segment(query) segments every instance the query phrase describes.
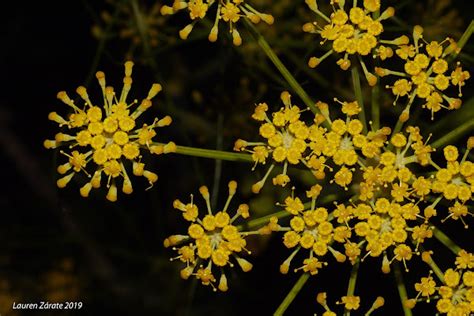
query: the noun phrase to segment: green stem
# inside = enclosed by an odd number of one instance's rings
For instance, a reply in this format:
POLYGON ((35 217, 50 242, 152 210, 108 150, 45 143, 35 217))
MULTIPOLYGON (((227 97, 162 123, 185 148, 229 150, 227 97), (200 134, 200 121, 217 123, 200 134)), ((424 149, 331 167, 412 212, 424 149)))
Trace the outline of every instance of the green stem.
MULTIPOLYGON (((352 268, 348 285, 347 292, 347 296, 353 296, 355 292, 355 288, 359 269, 360 261, 358 260, 354 265, 352 268)), ((344 316, 350 316, 350 310, 347 310, 344 314, 344 316)))
POLYGON ((434 237, 448 248, 456 255, 463 249, 460 247, 453 241, 443 232, 437 228, 435 227, 433 231, 433 233, 434 237))
POLYGON ((364 103, 363 98, 360 81, 360 77, 358 69, 355 65, 354 67, 351 68, 352 81, 355 94, 357 102, 358 102, 361 109, 361 111, 359 114, 359 118, 363 125, 364 129, 364 133, 367 133, 367 124, 366 120, 364 103))
POLYGON ((310 69, 306 63, 302 60, 300 56, 298 56, 290 51, 285 51, 285 54, 292 63, 293 63, 302 71, 319 85, 325 89, 332 90, 347 100, 355 98, 351 91, 350 92, 338 86, 333 84, 320 74, 312 69, 310 69))
MULTIPOLYGON (((176 154, 186 155, 191 156, 204 158, 217 159, 240 162, 253 162, 251 155, 242 153, 236 153, 224 151, 207 149, 198 148, 185 146, 176 146, 176 154)), ((166 145, 162 143, 157 143, 155 142, 151 145, 166 145)))
MULTIPOLYGON (((250 229, 264 225, 268 223, 272 217, 276 217, 279 219, 287 217, 291 215, 290 213, 285 210, 281 211, 263 216, 250 221, 244 225, 240 225, 244 226, 248 229, 250 229)), ((240 226, 236 227, 240 230, 242 230, 240 226)))
POLYGON ((431 260, 428 262, 426 262, 434 272, 436 276, 437 276, 440 281, 444 283, 444 274, 439 267, 430 256, 431 260))
POLYGON ((380 127, 380 102, 379 104, 380 90, 379 84, 377 81, 377 84, 372 88, 371 103, 371 104, 372 126, 375 131, 379 129, 380 127))
MULTIPOLYGON (((457 44, 459 51, 459 53, 468 41, 472 35, 474 31, 474 20, 471 20, 470 24, 469 25, 461 37, 457 44)), ((458 53, 454 55, 457 56, 458 53)))
POLYGON ((307 107, 311 109, 314 114, 320 114, 320 110, 316 107, 314 102, 308 95, 281 61, 269 45, 265 39, 259 32, 250 22, 245 19, 246 24, 250 29, 258 44, 266 54, 288 83, 294 91, 303 101, 307 107))
POLYGON ((283 301, 273 315, 275 316, 279 316, 283 315, 286 310, 293 301, 296 296, 300 291, 308 279, 310 275, 311 274, 305 273, 304 272, 287 295, 283 301))
POLYGON ((412 316, 412 312, 409 308, 405 306, 405 302, 406 302, 408 298, 407 293, 403 279, 399 263, 395 261, 394 266, 394 274, 396 281, 400 299, 402 304, 403 311, 405 316, 412 316))
POLYGON ((447 144, 452 142, 458 138, 464 135, 473 130, 474 130, 474 120, 469 120, 452 131, 446 134, 442 137, 436 141, 431 144, 432 147, 437 148, 441 147, 447 144))

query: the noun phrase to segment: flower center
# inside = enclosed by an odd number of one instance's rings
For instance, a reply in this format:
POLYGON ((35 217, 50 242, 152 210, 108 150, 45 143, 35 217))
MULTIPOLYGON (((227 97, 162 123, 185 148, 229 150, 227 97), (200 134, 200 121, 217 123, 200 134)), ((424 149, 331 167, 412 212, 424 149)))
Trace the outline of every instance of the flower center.
POLYGON ((283 143, 283 147, 286 149, 292 148, 291 147, 293 143, 294 138, 289 132, 285 131, 282 135, 283 143))
POLYGON ((222 241, 223 240, 220 232, 213 233, 215 234, 210 235, 210 242, 213 249, 217 248, 222 241))
POLYGON ((465 301, 466 290, 467 289, 462 286, 455 291, 454 291, 453 295, 451 299, 453 303, 453 305, 456 305, 460 303, 465 301))
POLYGON ((340 147, 341 150, 349 150, 353 149, 353 146, 352 141, 350 137, 346 136, 341 140, 340 147))
POLYGON ((456 177, 452 179, 452 183, 458 186, 460 186, 464 184, 464 182, 462 178, 458 176, 459 177, 456 177))
POLYGON ((391 224, 390 218, 385 218, 382 222, 381 224, 380 233, 389 232, 391 232, 393 230, 391 224))

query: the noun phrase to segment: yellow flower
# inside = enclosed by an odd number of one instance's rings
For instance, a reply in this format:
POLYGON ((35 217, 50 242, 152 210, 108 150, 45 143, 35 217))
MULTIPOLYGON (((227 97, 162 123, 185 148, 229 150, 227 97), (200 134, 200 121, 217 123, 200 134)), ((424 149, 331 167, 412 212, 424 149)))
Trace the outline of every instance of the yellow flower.
POLYGON ((356 310, 359 308, 360 304, 360 297, 358 296, 343 296, 341 299, 342 302, 347 310, 356 310))
POLYGON ((474 188, 474 179, 473 175, 474 171, 473 164, 469 159, 470 148, 468 147, 465 154, 460 159, 458 150, 455 146, 449 145, 442 150, 446 161, 446 168, 441 168, 432 162, 432 164, 438 169, 435 175, 435 180, 433 181, 432 188, 433 193, 438 194, 443 198, 452 202, 448 208, 449 214, 444 220, 451 218, 457 220, 459 218, 466 228, 468 226, 464 219, 468 215, 473 215, 468 209, 465 204, 472 199, 474 188))
POLYGON ((394 75, 402 78, 395 81, 392 86, 388 85, 386 87, 391 88, 392 92, 396 97, 394 104, 395 105, 399 97, 407 96, 410 100, 404 112, 408 113, 415 97, 423 99, 423 107, 430 110, 433 118, 434 114, 444 108, 452 110, 461 107, 461 99, 448 96, 443 92, 452 85, 459 87, 459 97, 462 97, 461 87, 465 85, 465 81, 469 79, 470 75, 468 71, 463 71, 459 64, 455 70, 449 76, 448 72, 449 66, 447 61, 449 56, 453 54, 457 55, 460 51, 456 48, 456 44, 452 39, 448 38, 440 43, 433 41, 424 46, 426 54, 422 50, 419 42, 422 37, 423 29, 416 25, 413 32, 413 44, 404 43, 395 51, 399 57, 404 60, 404 72, 394 71, 382 68, 377 68, 376 72, 381 76, 394 75))
MULTIPOLYGON (((417 300, 419 296, 424 296, 428 298, 427 303, 431 299, 435 299, 437 311, 442 314, 453 315, 470 315, 474 310, 474 272, 471 265, 469 268, 470 256, 473 256, 464 250, 461 250, 456 261, 456 269, 449 268, 444 273, 442 279, 443 285, 437 287, 431 275, 421 279, 421 282, 415 284, 415 288, 418 292, 416 298, 411 300, 417 300)), ((428 260, 432 260, 430 256, 428 260)))
MULTIPOLYGON (((380 14, 376 16, 375 12, 380 9, 380 1, 376 0, 365 0, 363 7, 355 7, 345 8, 345 1, 338 1, 334 3, 334 12, 328 17, 311 1, 306 2, 311 11, 324 18, 328 24, 321 28, 317 22, 307 23, 302 27, 305 32, 319 34, 323 40, 322 43, 328 41, 332 42, 332 49, 319 58, 311 56, 308 63, 311 68, 315 67, 334 52, 339 53, 343 53, 344 57, 338 60, 337 63, 343 70, 347 70, 351 64, 348 56, 353 55, 368 56, 373 52, 373 56, 378 56, 383 60, 393 55, 393 49, 380 45, 377 37, 383 33, 384 29, 381 22, 393 16, 395 11, 391 6, 385 10, 380 14)), ((377 78, 375 75, 368 71, 364 61, 360 59, 361 65, 368 83, 372 86, 376 84, 377 78)))
POLYGON ((255 166, 258 164, 265 164, 269 156, 273 161, 264 177, 251 188, 254 193, 258 193, 262 188, 275 165, 279 164, 283 164, 283 172, 272 179, 275 185, 285 186, 291 180, 287 174, 287 169, 289 165, 297 165, 301 163, 306 163, 305 154, 308 148, 308 143, 307 141, 310 136, 311 130, 300 118, 301 109, 291 103, 291 95, 285 90, 280 97, 285 106, 271 116, 267 115, 268 106, 265 104, 258 104, 252 117, 256 120, 262 122, 258 132, 265 140, 265 142, 250 142, 238 139, 236 142, 234 148, 240 151, 247 151, 252 153, 252 158, 255 162, 255 166))
POLYGON ((242 0, 227 1, 199 0, 174 0, 173 6, 163 5, 160 11, 162 15, 171 15, 183 10, 188 10, 190 18, 192 22, 184 27, 179 33, 181 39, 186 40, 193 29, 197 21, 205 18, 211 10, 211 7, 216 7, 216 14, 213 20, 214 22, 208 37, 209 41, 214 42, 217 40, 219 31, 219 23, 221 20, 225 22, 229 25, 229 32, 231 33, 234 45, 239 47, 242 43, 242 39, 240 34, 235 27, 235 23, 239 22, 242 17, 254 23, 258 23, 262 20, 269 25, 273 24, 274 20, 272 15, 259 12, 248 3, 242 0))
POLYGON ((416 291, 418 291, 420 295, 428 297, 434 294, 436 287, 436 283, 431 276, 427 277, 423 277, 419 283, 415 283, 415 287, 416 291))
MULTIPOLYGON (((236 192, 237 184, 234 180, 228 183, 229 195, 225 205, 221 211, 214 213, 211 208, 208 188, 204 186, 199 189, 202 196, 206 203, 207 213, 202 219, 198 219, 198 208, 193 202, 193 197, 191 194, 191 203, 185 204, 176 199, 172 206, 183 212, 182 214, 185 220, 192 222, 189 227, 187 235, 173 235, 165 239, 164 244, 165 247, 171 247, 178 252, 178 256, 171 260, 179 260, 187 265, 181 272, 182 278, 186 279, 193 275, 204 285, 211 285, 214 291, 216 289, 215 284, 216 280, 213 271, 213 266, 222 267, 228 266, 232 267, 231 258, 235 258, 236 262, 245 273, 252 269, 252 264, 243 258, 238 254, 244 252, 251 253, 245 248, 247 243, 245 238, 249 235, 254 234, 260 234, 260 232, 254 231, 241 232, 234 223, 239 217, 245 218, 249 218, 248 206, 244 204, 239 205, 232 219, 227 211, 231 201, 236 192), (196 273, 192 272, 197 269, 196 273)), ((217 288, 221 291, 227 291, 228 286, 226 277, 222 269, 222 273, 217 288)))
MULTIPOLYGON (((342 262, 346 260, 346 256, 340 252, 333 248, 333 242, 345 242, 344 238, 334 239, 334 228, 328 217, 328 213, 327 209, 322 207, 316 208, 315 205, 318 195, 310 194, 311 198, 311 207, 306 210, 300 199, 293 196, 288 196, 285 200, 285 204, 282 204, 289 213, 293 215, 289 223, 289 227, 279 227, 279 230, 286 231, 283 237, 283 244, 290 249, 296 248, 284 262, 280 265, 280 272, 284 274, 288 273, 291 262, 296 255, 301 251, 307 251, 308 255, 303 261, 303 265, 293 271, 303 270, 313 275, 317 274, 322 267, 328 263, 319 260, 329 252, 333 255, 338 262, 342 262)), ((343 236, 348 235, 343 233, 339 230, 343 236)), ((344 225, 339 227, 347 228, 344 225)))
POLYGON ((138 119, 152 104, 151 100, 161 91, 161 85, 154 83, 146 98, 132 111, 137 102, 127 103, 127 98, 132 82, 131 78, 133 63, 129 60, 125 65, 124 85, 118 99, 112 87, 106 85, 105 74, 99 70, 96 75, 103 94, 104 105, 101 107, 91 101, 85 87, 79 86, 76 91, 85 103, 84 107, 77 106, 64 91, 58 92, 58 98, 72 109, 73 113, 66 119, 55 112, 50 113, 48 118, 67 130, 67 134, 62 132, 56 134, 54 140, 46 140, 43 145, 47 148, 54 148, 64 145, 69 145, 59 152, 69 159, 65 164, 58 166, 57 171, 64 176, 57 181, 58 187, 62 188, 66 186, 76 173, 83 173, 92 179, 80 188, 80 194, 84 197, 88 196, 92 188, 99 188, 101 184, 102 173, 106 175, 108 191, 107 199, 111 201, 117 201, 117 181, 122 178, 122 191, 127 194, 133 193, 132 184, 127 171, 131 164, 133 174, 137 176, 144 176, 152 186, 159 177, 154 173, 145 169, 145 165, 141 161, 141 154, 144 150, 157 155, 176 151, 176 145, 172 142, 165 145, 152 143, 156 133, 155 129, 171 124, 171 117, 167 116, 161 119, 156 118, 151 125, 144 124, 140 127, 136 126, 138 119), (88 171, 92 168, 96 170, 92 173, 88 171), (95 165, 89 168, 91 164, 95 165))

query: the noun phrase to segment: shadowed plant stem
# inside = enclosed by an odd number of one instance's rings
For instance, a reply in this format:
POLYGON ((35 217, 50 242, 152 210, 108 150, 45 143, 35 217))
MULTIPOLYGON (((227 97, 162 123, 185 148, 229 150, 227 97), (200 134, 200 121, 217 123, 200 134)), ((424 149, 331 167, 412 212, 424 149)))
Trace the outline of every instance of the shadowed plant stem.
POLYGON ((412 312, 411 311, 405 304, 408 298, 406 289, 401 271, 400 266, 398 262, 393 263, 394 269, 394 273, 401 302, 404 313, 405 316, 412 316, 412 312))
POLYGON ((300 291, 304 285, 307 281, 310 275, 309 273, 303 273, 291 290, 287 295, 276 311, 275 310, 274 316, 282 316, 286 310, 300 291))
POLYGON ((437 148, 441 147, 447 144, 452 142, 462 136, 473 130, 474 130, 474 120, 469 120, 452 131, 446 134, 442 137, 436 141, 431 144, 432 147, 437 148))
MULTIPOLYGON (((459 53, 468 41, 472 35, 474 31, 474 20, 471 20, 470 24, 464 32, 457 44, 459 51, 459 53)), ((454 55, 457 56, 457 55, 458 54, 454 55)))
POLYGON ((371 108, 372 126, 375 131, 379 129, 380 125, 380 104, 379 100, 380 96, 380 89, 378 81, 377 84, 372 88, 371 103, 371 108))
POLYGON ((361 109, 360 113, 359 114, 359 118, 363 125, 363 129, 364 133, 367 133, 367 124, 366 120, 364 103, 363 98, 360 81, 360 77, 358 69, 355 65, 351 69, 352 81, 356 99, 361 109))
POLYGON ((458 255, 458 254, 462 249, 443 232, 437 228, 435 227, 433 231, 433 233, 434 237, 448 248, 456 255, 458 255))

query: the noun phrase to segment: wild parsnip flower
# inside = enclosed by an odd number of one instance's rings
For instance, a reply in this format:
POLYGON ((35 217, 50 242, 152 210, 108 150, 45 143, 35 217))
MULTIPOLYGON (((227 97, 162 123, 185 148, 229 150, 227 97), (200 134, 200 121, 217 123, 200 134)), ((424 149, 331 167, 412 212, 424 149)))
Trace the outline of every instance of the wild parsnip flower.
MULTIPOLYGON (((336 302, 337 305, 344 305, 344 311, 358 310, 360 308, 360 304, 361 300, 359 296, 349 295, 341 297, 341 300, 336 302)), ((327 301, 327 292, 319 292, 316 297, 316 301, 326 310, 321 316, 334 316, 338 315, 329 308, 327 301)), ((369 316, 374 310, 378 309, 384 305, 385 301, 383 297, 378 296, 368 311, 363 315, 369 316)))
POLYGON ((269 159, 271 164, 263 178, 252 186, 252 191, 256 193, 260 192, 272 170, 278 164, 283 164, 283 172, 272 179, 275 186, 276 185, 284 186, 291 180, 287 174, 287 169, 289 165, 297 165, 301 163, 305 163, 305 153, 308 147, 307 141, 310 131, 309 127, 299 118, 302 111, 298 106, 292 104, 290 92, 284 91, 281 95, 281 99, 284 105, 281 109, 267 116, 268 106, 265 102, 257 105, 252 118, 262 123, 258 131, 265 140, 264 142, 250 142, 240 139, 235 142, 234 150, 250 152, 255 163, 254 168, 259 164, 266 164, 269 159))
POLYGON ((196 277, 204 285, 210 285, 216 291, 215 285, 216 281, 215 270, 221 271, 217 288, 221 291, 228 291, 227 279, 223 268, 227 266, 232 268, 235 264, 231 262, 232 257, 245 273, 252 269, 252 264, 240 256, 241 252, 251 253, 245 248, 247 243, 245 238, 250 235, 262 233, 258 231, 241 232, 234 222, 240 217, 244 219, 249 218, 249 208, 247 204, 240 204, 232 217, 228 212, 228 208, 237 188, 237 183, 231 180, 228 185, 229 195, 225 204, 221 211, 213 212, 211 208, 208 187, 202 186, 199 190, 206 203, 207 214, 200 219, 198 206, 194 203, 192 194, 190 203, 185 204, 179 200, 175 200, 173 204, 174 208, 182 212, 183 218, 190 223, 188 230, 186 235, 172 235, 163 242, 165 247, 172 247, 179 255, 171 260, 179 260, 187 265, 181 272, 181 278, 186 279, 192 276, 196 277))
MULTIPOLYGON (((421 278, 420 282, 415 284, 415 290, 418 292, 416 297, 407 301, 406 306, 413 308, 418 301, 425 301, 429 303, 433 300, 436 304, 437 313, 451 315, 471 315, 474 311, 474 256, 463 249, 456 259, 455 267, 447 269, 439 276, 441 284, 439 286, 431 275, 421 278)), ((423 253, 424 260, 428 261, 432 260, 430 251, 423 253)))
POLYGON ((239 46, 242 44, 242 38, 235 25, 242 18, 247 19, 253 23, 258 23, 262 20, 269 25, 273 24, 274 20, 272 15, 259 12, 249 4, 247 0, 174 0, 172 6, 163 5, 161 9, 161 14, 166 15, 174 14, 181 10, 187 11, 192 22, 183 28, 179 33, 180 37, 184 40, 186 40, 197 22, 205 17, 209 13, 213 6, 218 8, 214 19, 214 23, 208 37, 209 41, 214 42, 218 39, 219 23, 222 20, 229 25, 229 31, 232 36, 234 45, 239 46))
POLYGON ((417 127, 407 127, 407 137, 403 132, 392 135, 389 144, 382 143, 379 153, 370 160, 359 161, 359 169, 362 173, 357 198, 358 202, 348 206, 339 203, 334 213, 340 222, 345 222, 362 241, 346 243, 346 254, 353 262, 360 253, 359 247, 365 244, 366 253, 362 260, 368 256, 375 257, 383 257, 382 264, 382 271, 387 274, 390 270, 390 264, 395 260, 403 262, 407 270, 406 262, 410 260, 418 251, 418 246, 433 235, 432 228, 428 223, 428 219, 435 215, 435 211, 428 208, 423 211, 420 207, 420 202, 424 201, 431 190, 431 180, 421 176, 417 177, 407 166, 412 165, 428 165, 432 148, 424 142, 417 127))
POLYGON ((319 154, 324 157, 323 161, 325 162, 330 159, 337 166, 341 166, 334 176, 333 182, 346 189, 352 183, 353 173, 357 164, 363 164, 362 159, 372 159, 379 155, 386 139, 390 132, 390 128, 383 128, 376 131, 363 132, 363 124, 359 119, 354 118, 361 110, 357 102, 342 102, 336 99, 334 100, 342 105, 342 111, 347 118, 331 120, 330 117, 327 104, 322 102, 317 102, 317 106, 325 116, 330 126, 329 131, 320 134, 321 128, 315 133, 314 126, 311 127, 310 138, 311 142, 309 146, 313 151, 312 155, 309 159, 308 165, 311 166, 313 157, 319 154))
POLYGON ((335 228, 331 222, 334 218, 328 214, 328 210, 323 207, 316 207, 316 200, 320 193, 322 188, 320 185, 314 185, 306 194, 308 198, 311 198, 311 207, 307 210, 299 198, 294 196, 294 192, 284 200, 283 206, 292 216, 288 227, 280 226, 278 230, 285 232, 283 238, 283 244, 289 249, 293 250, 289 257, 280 265, 280 272, 284 274, 288 273, 293 258, 301 251, 307 251, 308 253, 303 261, 303 265, 293 271, 302 270, 313 275, 317 274, 322 267, 328 263, 320 259, 330 252, 338 262, 344 262, 347 257, 334 248, 334 242, 343 242, 345 238, 350 237, 350 233, 345 226, 335 228))
POLYGON ((110 201, 117 201, 117 182, 122 178, 122 191, 127 194, 133 193, 132 183, 127 170, 131 166, 133 175, 146 177, 151 187, 157 181, 158 177, 155 173, 145 169, 145 164, 141 161, 142 153, 147 151, 158 155, 176 151, 176 146, 172 141, 165 145, 152 145, 153 139, 156 135, 156 128, 168 126, 171 122, 171 117, 167 116, 161 119, 156 118, 150 125, 146 124, 138 127, 138 119, 146 110, 152 106, 152 100, 162 89, 160 84, 153 84, 148 94, 134 110, 131 109, 138 103, 137 99, 127 104, 127 97, 132 85, 132 72, 133 62, 127 61, 125 65, 125 76, 123 80, 123 88, 118 98, 112 86, 106 86, 105 74, 101 71, 97 72, 96 76, 103 94, 103 106, 91 101, 85 87, 79 86, 76 91, 84 102, 84 106, 79 106, 63 91, 59 92, 57 96, 60 100, 71 108, 72 113, 66 118, 55 112, 51 112, 48 118, 56 123, 66 131, 55 134, 55 140, 46 140, 43 145, 50 150, 65 145, 60 153, 69 159, 65 164, 58 166, 57 171, 64 176, 57 181, 58 187, 64 188, 76 174, 84 174, 91 180, 80 188, 80 194, 84 197, 88 196, 92 188, 100 188, 102 181, 102 175, 105 174, 108 191, 106 198, 110 201))
POLYGON ((363 179, 360 183, 360 194, 359 199, 363 201, 369 200, 376 196, 380 195, 380 192, 386 190, 387 185, 394 183, 395 185, 391 193, 391 197, 400 202, 412 195, 422 199, 431 192, 431 180, 422 176, 416 177, 408 167, 410 165, 418 165, 425 166, 429 164, 431 160, 431 153, 435 150, 425 143, 418 127, 410 126, 406 128, 406 134, 402 133, 396 133, 391 137, 389 145, 382 149, 377 157, 379 165, 372 165, 365 163, 361 163, 361 169, 363 173, 363 179), (408 185, 414 186, 408 195, 408 185), (395 181, 399 181, 398 185, 395 181))
POLYGON ((474 137, 471 137, 464 155, 461 158, 458 150, 455 146, 451 145, 444 147, 443 152, 446 163, 446 167, 442 168, 432 161, 430 162, 437 170, 432 186, 433 193, 439 195, 437 199, 433 202, 432 207, 435 207, 440 200, 444 199, 450 202, 449 214, 444 220, 451 218, 455 220, 460 219, 466 228, 468 228, 468 224, 464 221, 464 217, 469 215, 473 216, 473 213, 469 211, 467 203, 473 200, 474 184, 474 163, 469 158, 469 153, 473 146, 474 141, 474 137))
POLYGON ((387 85, 386 88, 389 88, 396 97, 394 105, 397 103, 398 98, 406 96, 409 100, 404 112, 409 114, 410 108, 415 98, 421 99, 423 103, 422 107, 431 111, 433 120, 434 114, 443 108, 452 110, 457 109, 461 106, 462 102, 460 98, 448 96, 445 92, 452 86, 457 86, 459 91, 458 97, 462 97, 461 88, 470 77, 470 73, 463 69, 458 61, 454 70, 450 71, 449 58, 452 55, 457 55, 460 51, 455 41, 451 38, 447 38, 441 42, 434 41, 426 42, 423 38, 423 28, 419 26, 415 26, 413 32, 413 44, 402 45, 396 50, 396 54, 404 61, 404 71, 394 71, 383 68, 376 68, 377 74, 381 77, 391 75, 399 77, 392 85, 387 85))
POLYGON ((370 55, 384 60, 393 56, 393 50, 388 46, 381 45, 381 43, 385 43, 397 45, 400 39, 393 41, 382 41, 377 38, 385 31, 381 22, 393 16, 395 11, 393 7, 386 8, 380 15, 378 15, 381 5, 379 0, 364 0, 361 6, 356 1, 352 2, 348 1, 330 1, 333 7, 333 11, 329 17, 320 11, 316 0, 307 0, 305 1, 309 8, 328 24, 321 26, 317 22, 307 23, 302 27, 305 32, 318 34, 322 37, 321 46, 327 41, 331 42, 332 49, 331 49, 321 57, 311 57, 308 63, 311 68, 314 68, 330 55, 334 53, 344 55, 337 62, 341 69, 346 70, 350 68, 351 64, 350 56, 357 56, 368 82, 371 86, 375 85, 377 81, 377 77, 367 70, 367 66, 361 57, 370 55))

